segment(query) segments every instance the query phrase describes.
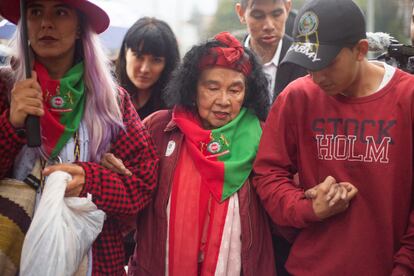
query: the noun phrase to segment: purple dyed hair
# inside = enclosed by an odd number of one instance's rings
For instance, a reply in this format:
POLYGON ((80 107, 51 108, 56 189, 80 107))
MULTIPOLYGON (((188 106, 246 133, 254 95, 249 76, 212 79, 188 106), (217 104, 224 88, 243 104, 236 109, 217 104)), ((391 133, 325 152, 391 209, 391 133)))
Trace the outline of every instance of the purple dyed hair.
MULTIPOLYGON (((122 115, 119 104, 118 93, 118 87, 110 70, 111 66, 109 60, 103 51, 97 34, 93 31, 85 20, 82 23, 82 38, 83 58, 85 69, 84 77, 86 98, 86 102, 83 120, 88 130, 88 134, 90 141, 88 147, 89 161, 99 162, 103 154, 109 150, 110 144, 116 137, 120 130, 124 130, 122 115)), ((13 43, 16 50, 15 57, 23 57, 22 39, 20 35, 21 31, 21 26, 19 22, 13 43)), ((16 59, 15 81, 24 79, 25 66, 22 59, 16 59)), ((33 52, 31 54, 31 61, 34 57, 33 52)))

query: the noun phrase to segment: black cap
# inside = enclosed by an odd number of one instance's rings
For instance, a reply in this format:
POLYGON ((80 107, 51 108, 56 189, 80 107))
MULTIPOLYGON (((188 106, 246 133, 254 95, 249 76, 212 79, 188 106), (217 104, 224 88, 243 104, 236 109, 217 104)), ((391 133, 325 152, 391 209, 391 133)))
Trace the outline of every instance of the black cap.
POLYGON ((313 71, 318 71, 328 66, 341 50, 342 48, 355 45, 360 40, 366 38, 366 32, 364 15, 359 7, 351 0, 310 0, 305 3, 299 11, 294 24, 293 34, 294 42, 289 49, 282 63, 294 63, 307 69, 313 71))

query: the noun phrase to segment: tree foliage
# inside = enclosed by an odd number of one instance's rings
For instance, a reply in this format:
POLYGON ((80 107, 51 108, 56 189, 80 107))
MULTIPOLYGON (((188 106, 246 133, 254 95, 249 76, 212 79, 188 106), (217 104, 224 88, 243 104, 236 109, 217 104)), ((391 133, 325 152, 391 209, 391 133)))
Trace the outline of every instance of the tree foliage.
POLYGON ((234 8, 235 4, 234 0, 218 0, 218 7, 212 23, 209 28, 207 33, 209 37, 213 36, 218 33, 224 31, 234 32, 240 29, 244 29, 246 27, 241 25, 234 8))
MULTIPOLYGON (((409 39, 409 32, 413 0, 373 0, 375 10, 374 13, 375 17, 374 30, 376 32, 385 32, 390 34, 400 41, 402 43, 408 43, 409 39)), ((354 0, 361 8, 366 15, 367 13, 368 0, 354 0)), ((292 0, 294 8, 299 9, 303 4, 306 0, 292 0)))

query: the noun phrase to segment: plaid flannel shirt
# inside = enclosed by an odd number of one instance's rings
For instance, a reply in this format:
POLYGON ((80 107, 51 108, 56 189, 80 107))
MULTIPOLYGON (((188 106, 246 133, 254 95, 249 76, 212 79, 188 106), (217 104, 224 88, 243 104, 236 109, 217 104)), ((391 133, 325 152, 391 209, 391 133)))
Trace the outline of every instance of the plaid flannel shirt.
MULTIPOLYGON (((134 222, 137 215, 150 201, 157 182, 158 159, 154 145, 147 130, 142 124, 126 92, 120 88, 120 93, 125 131, 121 130, 116 140, 112 145, 110 150, 114 155, 123 160, 125 165, 133 174, 132 176, 124 176, 113 172, 96 163, 90 162, 82 162, 76 163, 85 169, 85 184, 81 196, 85 196, 87 193, 92 194, 92 198, 97 207, 105 212, 107 216, 102 231, 93 244, 93 275, 126 275, 123 267, 124 253, 122 231, 128 223, 134 222)), ((26 142, 24 138, 19 137, 9 121, 7 87, 0 77, 0 155, 2 159, 0 163, 0 177, 4 177, 12 168, 14 159, 26 142)))

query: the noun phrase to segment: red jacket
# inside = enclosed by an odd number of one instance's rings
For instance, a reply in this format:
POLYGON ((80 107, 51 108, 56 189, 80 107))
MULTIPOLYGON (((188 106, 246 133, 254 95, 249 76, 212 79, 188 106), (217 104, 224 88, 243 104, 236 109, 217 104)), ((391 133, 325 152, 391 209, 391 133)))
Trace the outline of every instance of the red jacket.
MULTIPOLYGON (((128 275, 165 275, 165 271, 167 228, 167 219, 166 208, 170 194, 173 177, 183 139, 183 135, 171 119, 172 111, 162 110, 147 117, 144 121, 157 147, 160 159, 159 181, 154 201, 144 210, 140 214, 137 221, 136 246, 134 254, 130 261, 128 271, 128 275), (171 141, 175 142, 175 150, 167 149, 167 144, 171 141)), ((243 275, 276 275, 270 231, 267 217, 249 180, 238 192, 240 207, 240 216, 242 228, 242 267, 243 275)))
MULTIPOLYGON (((85 171, 85 184, 81 196, 90 193, 96 206, 105 212, 107 216, 102 231, 93 244, 93 268, 92 275, 124 275, 125 271, 123 267, 124 251, 121 231, 125 220, 133 220, 139 211, 145 207, 149 202, 156 183, 158 161, 153 143, 141 122, 126 92, 120 89, 120 96, 122 104, 121 108, 126 131, 120 131, 116 140, 111 146, 110 151, 116 156, 122 159, 133 174, 132 176, 123 176, 92 162, 79 162, 78 165, 82 166, 85 171)), ((3 77, 8 73, 0 70, 0 179, 11 171, 15 157, 26 143, 24 138, 19 137, 9 121, 9 104, 7 95, 10 85, 3 77)))

